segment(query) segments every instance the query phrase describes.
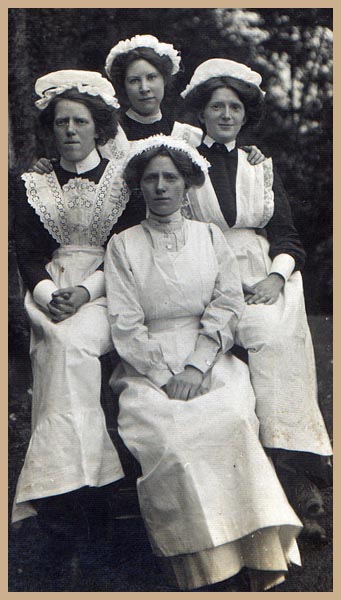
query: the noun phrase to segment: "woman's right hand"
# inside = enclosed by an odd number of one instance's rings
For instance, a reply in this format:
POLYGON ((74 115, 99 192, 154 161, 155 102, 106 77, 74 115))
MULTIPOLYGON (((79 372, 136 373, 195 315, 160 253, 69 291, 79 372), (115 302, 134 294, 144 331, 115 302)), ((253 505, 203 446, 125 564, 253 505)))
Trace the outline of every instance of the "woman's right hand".
POLYGON ((266 158, 264 154, 262 152, 257 146, 252 145, 250 146, 242 146, 243 150, 248 153, 248 157, 247 158, 248 162, 252 165, 258 165, 262 163, 266 158))
POLYGON ((73 287, 61 288, 52 294, 52 299, 49 304, 48 307, 50 313, 53 321, 58 322, 65 320, 77 312, 79 308, 90 300, 90 295, 87 289, 82 286, 71 286, 73 287))
POLYGON ((203 386, 204 374, 194 367, 189 365, 181 372, 172 376, 165 386, 165 390, 169 398, 187 401, 195 397, 203 394, 207 392, 207 389, 203 386))
POLYGON ((48 159, 43 157, 43 158, 38 159, 38 161, 32 166, 30 170, 35 172, 39 174, 48 174, 52 172, 53 170, 53 166, 52 162, 48 159))
POLYGON ((58 304, 52 299, 48 306, 48 310, 50 314, 52 321, 58 323, 63 321, 75 314, 76 312, 75 308, 65 303, 59 302, 58 304))

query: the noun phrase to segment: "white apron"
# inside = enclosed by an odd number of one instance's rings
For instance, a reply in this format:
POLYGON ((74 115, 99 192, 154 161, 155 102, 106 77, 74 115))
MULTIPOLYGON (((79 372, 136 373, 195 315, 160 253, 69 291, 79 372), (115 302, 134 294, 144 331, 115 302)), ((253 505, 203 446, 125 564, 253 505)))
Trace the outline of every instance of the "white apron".
MULTIPOLYGON (((258 439, 259 424, 254 411, 255 401, 246 365, 228 353, 221 356, 207 376, 210 381, 210 392, 187 402, 170 400, 164 392, 132 367, 123 363, 116 369, 111 382, 115 391, 120 393, 118 422, 120 436, 141 465, 142 475, 136 482, 141 510, 154 553, 161 557, 171 557, 170 567, 180 588, 190 589, 227 578, 246 566, 285 572, 289 561, 300 563, 295 540, 302 526, 288 503, 271 464, 258 439), (264 536, 259 544, 253 540, 255 533, 264 536)), ((137 294, 144 313, 149 336, 159 342, 164 357, 173 373, 183 370, 185 360, 194 348, 200 325, 201 307, 209 302, 217 273, 217 263, 208 231, 194 227, 191 222, 186 245, 179 251, 166 254, 152 248, 141 226, 125 232, 126 256, 133 274, 137 294)))
MULTIPOLYGON (((71 318, 59 323, 52 322, 47 312, 35 303, 31 293, 27 292, 25 302, 31 325, 30 353, 33 376, 32 415, 32 433, 24 464, 18 481, 12 516, 12 522, 37 514, 28 500, 64 493, 86 486, 104 486, 124 476, 118 455, 106 429, 105 417, 100 403, 101 369, 99 357, 113 348, 108 322, 106 298, 102 296, 85 304, 71 318)), ((115 165, 109 163, 98 184, 76 177, 61 188, 55 174, 43 177, 30 172, 24 176, 29 202, 53 237, 61 244, 46 267, 54 283, 59 287, 79 285, 98 268, 103 261, 104 253, 103 244, 113 225, 123 211, 128 197, 115 165)))
MULTIPOLYGON (((285 284, 277 302, 272 305, 246 305, 237 329, 236 342, 247 349, 251 379, 256 398, 256 412, 260 422, 260 439, 265 447, 302 451, 331 456, 332 451, 328 435, 318 404, 315 362, 311 336, 306 315, 301 274, 295 271, 285 284)), ((236 224, 230 229, 223 216, 209 177, 201 188, 192 188, 188 194, 192 218, 207 222, 213 222, 221 228, 238 261, 242 282, 251 285, 265 278, 270 271, 269 242, 262 236, 256 233, 255 228, 265 227, 273 214, 272 165, 270 158, 257 166, 249 165, 245 152, 239 150, 236 186, 237 214, 236 224)))

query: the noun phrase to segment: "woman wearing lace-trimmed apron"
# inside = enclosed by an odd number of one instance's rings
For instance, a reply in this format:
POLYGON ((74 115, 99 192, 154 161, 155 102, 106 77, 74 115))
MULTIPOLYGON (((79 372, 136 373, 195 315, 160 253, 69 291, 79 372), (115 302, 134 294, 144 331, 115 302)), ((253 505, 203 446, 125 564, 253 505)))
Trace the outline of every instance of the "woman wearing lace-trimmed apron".
POLYGON ((306 534, 321 541, 326 539, 324 530, 315 517, 323 511, 322 497, 314 484, 302 474, 308 471, 312 476, 329 479, 331 446, 318 403, 316 376, 313 348, 305 310, 304 296, 300 271, 304 263, 305 253, 293 223, 289 204, 278 174, 273 168, 271 159, 251 168, 245 159, 245 154, 236 148, 236 139, 241 128, 247 123, 254 122, 260 117, 264 93, 260 88, 261 76, 245 65, 226 59, 211 59, 198 66, 182 95, 187 105, 199 118, 204 132, 203 142, 198 148, 199 152, 210 161, 211 167, 205 185, 188 193, 193 218, 218 225, 237 257, 244 289, 246 306, 237 330, 236 341, 247 350, 252 383, 257 401, 256 410, 260 423, 260 435, 262 443, 273 455, 283 482, 304 524, 306 534))
POLYGON ((106 495, 113 483, 124 476, 119 458, 107 431, 104 414, 100 404, 101 374, 100 356, 113 349, 108 322, 103 269, 104 247, 110 235, 136 223, 128 205, 129 194, 116 163, 102 158, 96 149, 117 131, 116 113, 118 106, 111 84, 98 73, 70 70, 51 73, 37 80, 35 89, 40 98, 36 103, 41 112, 40 124, 45 135, 53 135, 60 160, 51 174, 24 173, 22 187, 16 202, 16 218, 15 229, 18 266, 27 289, 25 304, 31 327, 30 354, 33 372, 32 427, 31 437, 24 464, 18 481, 12 516, 14 524, 38 513, 39 521, 53 530, 57 522, 66 524, 66 544, 71 546, 70 528, 77 536, 77 527, 87 527, 92 518, 104 519, 107 505, 106 495), (82 520, 84 510, 87 516, 82 520))

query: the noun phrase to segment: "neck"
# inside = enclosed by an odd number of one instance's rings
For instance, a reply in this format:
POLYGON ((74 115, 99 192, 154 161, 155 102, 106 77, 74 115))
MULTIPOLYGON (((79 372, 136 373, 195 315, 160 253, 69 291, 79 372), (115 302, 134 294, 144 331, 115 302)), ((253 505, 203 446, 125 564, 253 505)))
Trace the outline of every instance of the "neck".
POLYGON ((149 220, 154 221, 161 223, 165 223, 182 221, 183 219, 180 209, 179 209, 174 212, 168 215, 158 215, 150 211, 149 210, 148 218, 149 220))
POLYGON ((76 162, 72 162, 65 159, 61 156, 60 164, 62 168, 68 171, 73 172, 79 174, 89 171, 97 167, 101 159, 99 153, 95 147, 83 160, 76 162))
POLYGON ((181 213, 180 209, 174 212, 170 215, 157 215, 149 211, 147 213, 146 223, 160 231, 175 231, 181 228, 184 222, 184 218, 181 213))
POLYGON ((160 108, 157 111, 157 112, 151 115, 144 115, 137 113, 134 109, 130 108, 129 108, 126 113, 127 116, 133 120, 140 123, 147 124, 151 124, 161 120, 162 116, 162 114, 160 108))

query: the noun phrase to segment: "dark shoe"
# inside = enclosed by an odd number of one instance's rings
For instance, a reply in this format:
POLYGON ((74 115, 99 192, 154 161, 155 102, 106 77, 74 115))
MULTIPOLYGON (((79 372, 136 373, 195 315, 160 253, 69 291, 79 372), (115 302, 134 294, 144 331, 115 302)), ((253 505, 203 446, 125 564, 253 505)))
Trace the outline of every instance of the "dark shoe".
POLYGON ((314 519, 303 518, 302 520, 304 527, 301 536, 306 539, 315 543, 320 544, 324 544, 328 543, 328 538, 325 529, 314 519))
POLYGON ((297 511, 300 517, 310 519, 314 519, 324 514, 324 502, 321 493, 315 484, 306 477, 302 475, 298 475, 293 489, 294 503, 297 508, 297 511))
POLYGON ((317 486, 305 476, 292 470, 288 470, 282 467, 276 471, 290 503, 303 523, 302 538, 315 544, 326 544, 328 540, 325 529, 321 526, 317 519, 323 516, 325 512, 323 498, 317 486))
POLYGON ((280 468, 276 468, 278 477, 284 489, 289 501, 300 518, 315 518, 324 515, 324 502, 321 493, 315 484, 305 476, 296 472, 292 469, 280 468))

